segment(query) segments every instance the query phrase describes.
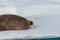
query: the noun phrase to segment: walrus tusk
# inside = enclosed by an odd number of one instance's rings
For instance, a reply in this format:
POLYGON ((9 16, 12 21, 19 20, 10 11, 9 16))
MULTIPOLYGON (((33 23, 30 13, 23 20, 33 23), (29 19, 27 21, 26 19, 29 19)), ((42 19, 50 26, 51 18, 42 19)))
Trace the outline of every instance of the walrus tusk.
POLYGON ((36 28, 34 27, 36 26, 32 25, 32 29, 36 28))

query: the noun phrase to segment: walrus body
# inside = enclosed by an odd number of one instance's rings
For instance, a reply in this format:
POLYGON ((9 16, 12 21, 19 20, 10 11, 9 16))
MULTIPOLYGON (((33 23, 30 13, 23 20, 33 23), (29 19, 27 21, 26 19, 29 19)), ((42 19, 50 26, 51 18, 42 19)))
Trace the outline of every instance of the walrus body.
POLYGON ((3 30, 22 30, 29 29, 29 28, 33 23, 33 22, 28 20, 23 17, 15 15, 9 14, 3 14, 5 15, 0 15, 0 31, 3 30))

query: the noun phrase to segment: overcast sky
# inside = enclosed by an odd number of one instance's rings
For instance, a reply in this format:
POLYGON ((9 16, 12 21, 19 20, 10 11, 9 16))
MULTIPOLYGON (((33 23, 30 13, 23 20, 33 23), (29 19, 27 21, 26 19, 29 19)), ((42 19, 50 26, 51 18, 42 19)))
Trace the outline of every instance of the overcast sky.
MULTIPOLYGON (((28 16, 35 15, 39 15, 52 14, 60 14, 60 10, 59 12, 60 8, 60 0, 0 0, 0 8, 1 6, 4 7, 8 6, 7 7, 9 6, 14 6, 15 8, 13 12, 12 13, 14 12, 15 14, 19 14, 23 16, 28 16), (16 10, 15 11, 15 9, 16 9, 16 10), (24 14, 26 15, 23 15, 24 14)), ((11 8, 13 7, 9 7, 11 8)), ((11 13, 11 9, 10 10, 11 13)))

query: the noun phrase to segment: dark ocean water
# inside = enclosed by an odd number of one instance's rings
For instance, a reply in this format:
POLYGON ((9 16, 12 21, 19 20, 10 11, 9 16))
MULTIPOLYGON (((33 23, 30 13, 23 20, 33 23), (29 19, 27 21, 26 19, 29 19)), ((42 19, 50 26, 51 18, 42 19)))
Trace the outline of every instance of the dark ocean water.
POLYGON ((35 40, 60 40, 60 38, 44 38, 42 39, 32 39, 35 40))

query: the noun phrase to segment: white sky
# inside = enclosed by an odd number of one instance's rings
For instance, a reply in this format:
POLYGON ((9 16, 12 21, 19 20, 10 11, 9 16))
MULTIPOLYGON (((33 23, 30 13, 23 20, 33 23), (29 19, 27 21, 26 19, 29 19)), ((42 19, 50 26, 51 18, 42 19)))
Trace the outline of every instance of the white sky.
MULTIPOLYGON (((4 6, 7 6, 8 7, 8 6, 12 6, 13 5, 14 7, 11 7, 9 9, 6 9, 6 10, 9 10, 7 12, 9 12, 14 14, 20 14, 21 16, 31 16, 31 15, 60 14, 60 11, 59 10, 60 10, 60 0, 0 0, 0 5, 3 4, 2 6, 4 5, 4 6), (13 8, 14 10, 11 9, 13 8), (25 14, 25 15, 22 15, 25 14), (9 5, 7 6, 7 5, 9 5)), ((2 8, 3 9, 3 8, 2 8)))

